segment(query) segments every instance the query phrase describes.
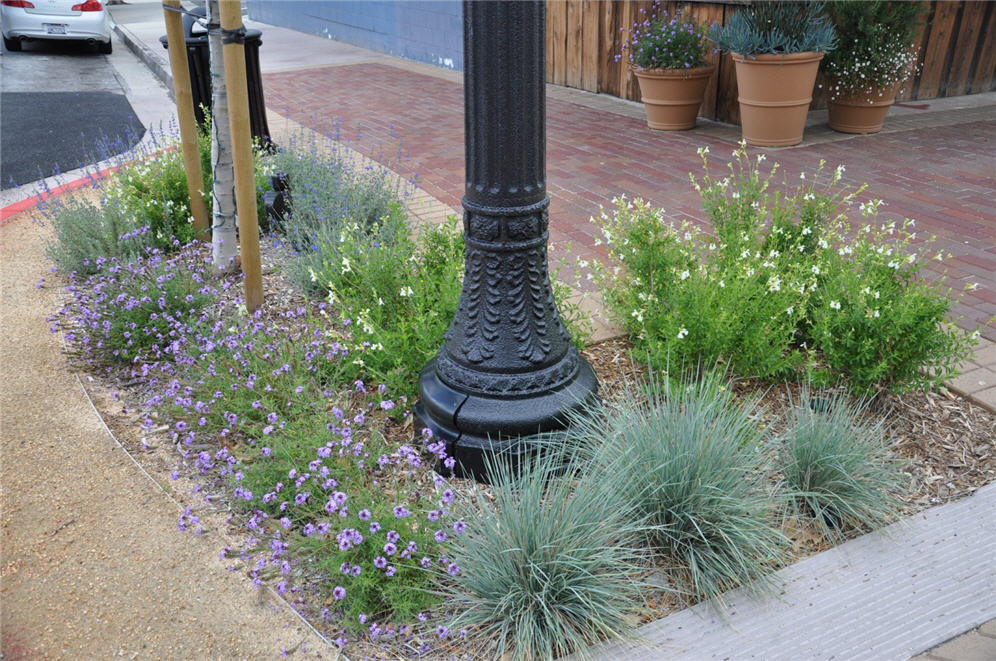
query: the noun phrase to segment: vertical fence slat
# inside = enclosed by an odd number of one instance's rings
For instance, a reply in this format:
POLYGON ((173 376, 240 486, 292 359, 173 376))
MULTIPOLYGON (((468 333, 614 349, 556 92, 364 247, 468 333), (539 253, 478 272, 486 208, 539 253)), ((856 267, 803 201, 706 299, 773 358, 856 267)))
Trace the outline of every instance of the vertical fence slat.
POLYGON ((981 31, 982 38, 979 46, 978 55, 974 70, 974 75, 968 91, 972 93, 979 93, 993 91, 996 87, 996 3, 986 1, 987 9, 984 25, 981 31))
POLYGON ((545 54, 546 71, 545 78, 547 83, 554 83, 554 70, 555 66, 554 59, 555 54, 554 41, 553 16, 551 10, 552 3, 548 2, 546 6, 546 31, 545 54))
POLYGON ((583 0, 583 5, 581 13, 582 27, 582 42, 581 64, 582 68, 581 87, 587 91, 598 92, 599 57, 601 52, 600 33, 600 20, 599 3, 595 0, 583 0))
POLYGON ((906 80, 901 87, 897 97, 899 99, 910 99, 915 98, 915 91, 919 76, 918 72, 922 70, 924 56, 927 37, 929 32, 928 19, 931 15, 933 7, 936 2, 923 1, 917 4, 923 5, 917 28, 915 32, 914 42, 917 55, 915 66, 916 73, 906 80))
POLYGON ((962 5, 961 2, 942 2, 935 3, 933 18, 930 24, 924 55, 924 65, 919 77, 916 94, 919 99, 935 98, 939 95, 947 57, 953 38, 952 30, 962 5))
POLYGON ((601 0, 600 5, 601 27, 600 31, 599 84, 599 91, 614 95, 619 97, 618 72, 614 59, 617 52, 618 26, 616 3, 611 0, 601 0))
POLYGON ((566 72, 567 68, 566 57, 567 40, 566 36, 567 20, 567 0, 551 0, 547 5, 547 19, 548 25, 547 30, 549 47, 547 51, 547 57, 552 66, 547 68, 552 72, 551 82, 560 85, 564 85, 566 81, 566 72))
POLYGON ((987 3, 970 1, 965 3, 957 36, 953 45, 954 49, 951 67, 947 73, 947 81, 944 92, 945 96, 955 96, 964 94, 972 82, 972 67, 976 59, 978 42, 982 37, 981 31, 987 12, 987 3))
POLYGON ((584 47, 582 40, 582 2, 578 0, 568 0, 566 10, 566 25, 565 32, 566 36, 565 79, 565 85, 576 88, 582 87, 582 51, 584 47))

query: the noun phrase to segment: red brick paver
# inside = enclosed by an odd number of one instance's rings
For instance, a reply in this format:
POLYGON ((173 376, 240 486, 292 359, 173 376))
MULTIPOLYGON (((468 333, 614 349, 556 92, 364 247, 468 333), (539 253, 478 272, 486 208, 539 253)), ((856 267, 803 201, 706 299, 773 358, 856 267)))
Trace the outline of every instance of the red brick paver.
MULTIPOLYGON (((769 160, 780 162, 791 180, 803 171, 813 171, 822 157, 832 167, 844 163, 847 184, 870 183, 868 195, 886 201, 880 218, 915 217, 921 236, 937 234, 937 248, 955 256, 944 264, 950 284, 959 291, 966 283, 979 282, 979 289, 968 293, 955 310, 965 328, 978 328, 986 338, 996 341, 996 328, 991 321, 996 309, 996 118, 948 126, 865 136, 834 142, 770 151, 769 160)), ((462 84, 377 62, 263 75, 267 105, 308 127, 331 136, 339 130, 353 148, 384 163, 405 176, 415 176, 427 193, 458 209, 464 180, 462 84)), ((697 147, 709 146, 714 167, 722 167, 733 144, 695 132, 652 132, 638 119, 550 97, 547 104, 547 157, 548 189, 551 199, 551 244, 571 243, 573 252, 587 259, 600 253, 594 246, 595 229, 588 219, 618 195, 639 196, 665 208, 670 216, 706 222, 699 200, 688 179, 688 173, 701 171, 697 147)))

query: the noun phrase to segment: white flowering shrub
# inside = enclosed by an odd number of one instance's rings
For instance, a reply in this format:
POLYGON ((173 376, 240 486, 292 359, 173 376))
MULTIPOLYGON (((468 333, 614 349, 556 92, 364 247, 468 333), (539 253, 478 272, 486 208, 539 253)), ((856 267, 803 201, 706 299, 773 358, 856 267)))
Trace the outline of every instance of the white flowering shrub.
MULTIPOLYGON (((169 131, 154 136, 152 151, 138 159, 121 165, 103 188, 102 206, 116 208, 138 226, 148 227, 148 235, 156 247, 167 251, 174 250, 174 245, 185 245, 195 238, 184 160, 178 135, 169 131)), ((209 123, 198 132, 198 143, 203 179, 201 191, 209 216, 212 209, 212 176, 210 128, 209 123)), ((260 149, 254 149, 255 185, 257 193, 257 219, 260 223, 266 217, 261 194, 270 188, 267 175, 261 160, 260 149)))
POLYGON ((687 221, 676 224, 642 200, 618 199, 615 213, 596 218, 611 263, 593 268, 608 307, 634 340, 635 354, 660 369, 693 369, 699 365, 721 363, 742 376, 772 380, 796 377, 806 370, 810 379, 829 381, 845 377, 857 391, 873 391, 882 388, 901 391, 944 381, 971 349, 975 336, 944 324, 954 298, 943 283, 928 283, 917 276, 927 246, 914 247, 913 220, 900 227, 876 221, 881 201, 857 202, 865 187, 852 190, 841 184, 843 165, 830 172, 822 161, 814 174, 801 174, 798 186, 776 180, 779 165, 764 169, 764 154, 752 158, 741 145, 721 178, 710 173, 707 148, 700 150, 705 175, 691 178, 714 228, 711 236, 687 221), (849 217, 861 218, 861 229, 854 235, 849 217))

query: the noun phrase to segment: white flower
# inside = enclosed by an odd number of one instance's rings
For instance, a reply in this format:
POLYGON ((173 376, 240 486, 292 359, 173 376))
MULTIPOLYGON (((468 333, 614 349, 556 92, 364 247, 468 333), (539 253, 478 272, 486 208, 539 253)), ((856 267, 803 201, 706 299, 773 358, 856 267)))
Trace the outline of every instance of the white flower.
POLYGON ((632 317, 636 318, 637 321, 641 323, 643 322, 643 316, 642 311, 639 311, 634 309, 631 313, 632 317))
POLYGON ((682 339, 688 335, 688 330, 683 327, 678 331, 677 335, 677 339, 682 339))
POLYGON ((800 177, 799 175, 800 180, 804 180, 806 179, 806 175, 805 172, 800 172, 800 177))
POLYGON ((682 281, 690 277, 690 272, 686 269, 680 274, 680 278, 682 281))
POLYGON ((410 286, 405 286, 400 289, 399 294, 402 297, 408 297, 413 296, 414 292, 410 286))
POLYGON ((815 275, 819 275, 820 273, 820 269, 818 265, 813 265, 811 269, 812 273, 815 275))
POLYGON ((348 258, 344 257, 342 259, 342 269, 343 273, 350 272, 351 270, 350 262, 349 262, 348 258))
POLYGON ((832 309, 839 310, 841 309, 841 305, 839 301, 831 300, 828 306, 832 309))
POLYGON ((791 306, 786 309, 786 314, 788 315, 792 315, 794 311, 794 306, 791 306))

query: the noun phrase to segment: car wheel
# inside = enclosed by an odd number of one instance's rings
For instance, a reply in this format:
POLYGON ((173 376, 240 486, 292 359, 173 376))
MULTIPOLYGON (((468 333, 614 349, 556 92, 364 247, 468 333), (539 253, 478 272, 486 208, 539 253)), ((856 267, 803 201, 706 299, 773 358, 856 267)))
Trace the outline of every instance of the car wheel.
POLYGON ((3 37, 3 43, 5 48, 9 51, 22 51, 22 42, 18 39, 8 39, 7 37, 3 37))
POLYGON ((106 42, 99 42, 99 53, 101 54, 108 55, 112 54, 112 41, 106 42))

